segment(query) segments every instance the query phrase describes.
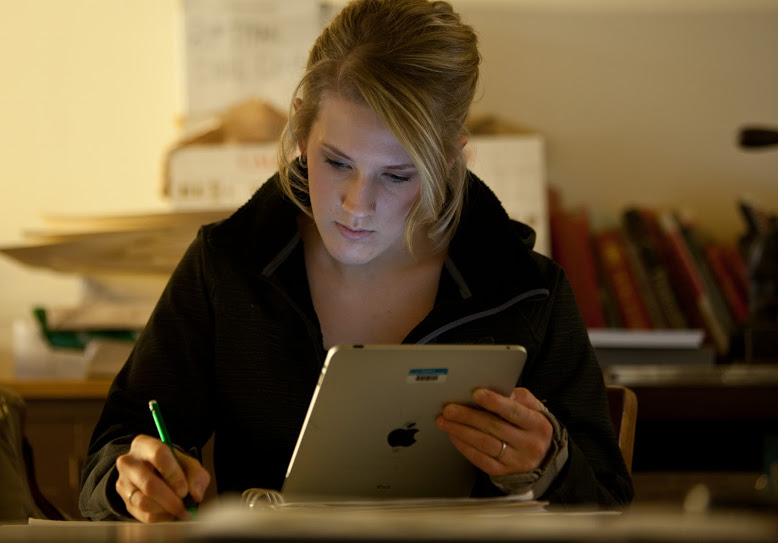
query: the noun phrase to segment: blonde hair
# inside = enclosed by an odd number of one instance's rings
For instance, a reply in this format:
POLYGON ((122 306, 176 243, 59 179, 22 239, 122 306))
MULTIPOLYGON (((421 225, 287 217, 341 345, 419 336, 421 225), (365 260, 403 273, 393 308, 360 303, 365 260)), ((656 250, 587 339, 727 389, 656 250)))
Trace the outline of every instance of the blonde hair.
POLYGON ((464 197, 467 168, 460 137, 466 135, 465 121, 477 87, 480 59, 475 31, 463 22, 448 2, 420 0, 356 0, 347 5, 333 20, 315 42, 309 56, 305 72, 294 94, 288 119, 279 144, 279 172, 283 190, 304 212, 311 215, 306 170, 296 158, 298 141, 307 140, 324 96, 333 95, 368 105, 389 128, 414 162, 421 180, 420 196, 410 211, 406 223, 406 244, 411 251, 413 234, 421 226, 428 226, 430 238, 437 247, 448 243, 458 223, 464 197))

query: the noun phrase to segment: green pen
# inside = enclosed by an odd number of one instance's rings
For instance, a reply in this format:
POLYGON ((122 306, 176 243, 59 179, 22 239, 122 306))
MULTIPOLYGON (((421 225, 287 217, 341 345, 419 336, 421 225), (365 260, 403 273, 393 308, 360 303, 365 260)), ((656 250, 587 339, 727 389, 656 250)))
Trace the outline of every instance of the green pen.
MULTIPOLYGON (((169 434, 163 418, 161 412, 158 402, 154 400, 149 401, 149 406, 159 434, 161 441, 169 446, 174 458, 178 461, 175 448, 169 434)), ((190 514, 194 517, 196 516, 197 504, 189 493, 184 499, 184 504, 190 514)))

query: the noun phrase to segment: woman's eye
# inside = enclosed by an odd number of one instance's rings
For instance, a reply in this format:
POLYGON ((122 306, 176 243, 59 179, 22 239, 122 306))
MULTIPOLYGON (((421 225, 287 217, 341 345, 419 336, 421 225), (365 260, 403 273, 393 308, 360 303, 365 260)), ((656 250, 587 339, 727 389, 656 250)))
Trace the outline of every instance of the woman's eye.
POLYGON ((395 183, 402 183, 407 182, 411 180, 411 177, 401 176, 393 174, 386 174, 391 181, 395 183))
POLYGON ((348 168, 348 165, 344 163, 328 158, 325 157, 325 162, 334 168, 339 170, 343 170, 348 168))

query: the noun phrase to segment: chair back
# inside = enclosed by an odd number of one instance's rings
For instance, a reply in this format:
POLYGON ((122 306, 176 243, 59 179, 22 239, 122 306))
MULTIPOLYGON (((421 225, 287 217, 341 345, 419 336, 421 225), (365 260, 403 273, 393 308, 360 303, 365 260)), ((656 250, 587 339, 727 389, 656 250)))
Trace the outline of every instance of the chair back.
POLYGON ((635 437, 638 404, 637 397, 633 390, 621 385, 609 385, 607 387, 610 415, 618 440, 618 444, 628 470, 631 473, 635 437))
POLYGON ((11 390, 0 387, 0 482, 0 524, 15 523, 26 523, 29 518, 56 520, 65 520, 65 516, 41 493, 36 480, 31 447, 24 432, 26 407, 22 398, 11 390))

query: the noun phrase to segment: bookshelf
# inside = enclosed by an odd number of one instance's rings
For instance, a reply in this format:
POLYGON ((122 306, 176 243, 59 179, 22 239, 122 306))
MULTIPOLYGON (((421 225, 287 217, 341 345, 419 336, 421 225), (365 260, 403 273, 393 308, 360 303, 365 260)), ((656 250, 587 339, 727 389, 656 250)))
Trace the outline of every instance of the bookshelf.
POLYGON ((731 500, 730 505, 746 505, 756 497, 755 488, 763 474, 772 472, 774 478, 778 462, 778 365, 763 364, 747 365, 743 364, 714 367, 671 367, 637 368, 629 375, 625 374, 619 382, 633 389, 638 397, 638 417, 633 472, 637 503, 662 501, 680 503, 693 486, 704 483, 717 498, 731 500))
MULTIPOLYGON (((685 363, 683 353, 688 354, 688 364, 745 363, 778 363, 778 349, 772 339, 778 330, 778 298, 776 294, 778 279, 778 216, 742 200, 737 202, 745 221, 744 231, 734 239, 722 240, 711 237, 706 226, 671 207, 626 205, 612 223, 604 227, 591 227, 586 206, 565 207, 552 187, 550 213, 553 258, 566 270, 585 322, 592 332, 609 331, 615 335, 622 333, 627 341, 630 334, 650 331, 688 331, 701 331, 703 340, 691 350, 660 353, 657 347, 673 347, 659 344, 659 338, 645 345, 657 364, 685 363)), ((629 357, 651 362, 651 356, 631 357, 624 351, 624 364, 630 364, 629 357)))
POLYGON ((722 241, 710 236, 704 223, 693 222, 672 207, 625 206, 614 224, 597 228, 589 226, 587 206, 577 206, 571 211, 560 205, 551 205, 553 221, 577 225, 576 241, 553 238, 566 228, 552 229, 552 256, 564 267, 568 260, 574 264, 565 267, 578 300, 579 289, 586 289, 578 301, 607 380, 634 389, 638 399, 638 417, 633 472, 637 502, 682 501, 693 486, 703 483, 718 500, 726 497, 730 504, 746 505, 758 499, 755 488, 778 474, 778 347, 774 339, 778 331, 778 304, 775 286, 778 281, 778 218, 739 201, 746 229, 734 240, 722 241), (564 253, 572 242, 578 244, 571 260, 564 253))

